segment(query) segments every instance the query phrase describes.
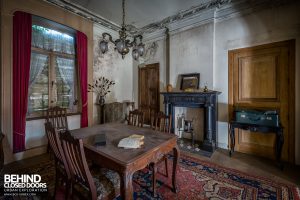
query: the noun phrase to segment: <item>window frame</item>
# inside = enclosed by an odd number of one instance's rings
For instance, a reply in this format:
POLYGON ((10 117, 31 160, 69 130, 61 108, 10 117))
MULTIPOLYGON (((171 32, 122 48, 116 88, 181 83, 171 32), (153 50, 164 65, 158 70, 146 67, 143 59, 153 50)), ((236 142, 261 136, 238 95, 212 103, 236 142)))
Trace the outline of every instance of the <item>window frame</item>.
MULTIPOLYGON (((74 59, 74 92, 75 102, 70 102, 72 103, 76 103, 77 108, 76 111, 71 111, 67 107, 67 115, 77 115, 81 113, 81 108, 80 97, 79 88, 80 86, 78 81, 79 79, 78 75, 77 58, 76 53, 75 55, 58 52, 53 51, 31 46, 31 52, 47 55, 49 57, 48 64, 49 67, 48 72, 48 108, 54 106, 56 106, 57 98, 55 102, 53 98, 57 95, 54 93, 58 91, 54 89, 53 90, 53 85, 56 84, 56 67, 55 58, 58 57, 70 59, 74 59)), ((38 119, 42 119, 46 117, 46 112, 44 111, 36 111, 29 114, 27 112, 26 119, 28 121, 38 119)), ((43 27, 51 29, 51 27, 47 27, 43 26, 43 27)), ((34 24, 32 25, 37 25, 41 26, 38 24, 34 24)))

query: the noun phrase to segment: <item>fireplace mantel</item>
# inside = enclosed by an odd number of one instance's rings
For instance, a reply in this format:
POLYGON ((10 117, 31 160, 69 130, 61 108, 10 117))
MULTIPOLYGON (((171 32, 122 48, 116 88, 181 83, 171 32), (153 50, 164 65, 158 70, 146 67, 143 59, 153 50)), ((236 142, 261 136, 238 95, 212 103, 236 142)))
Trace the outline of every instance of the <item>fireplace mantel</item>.
POLYGON ((202 149, 208 151, 212 152, 216 149, 217 121, 217 116, 218 118, 217 111, 218 111, 217 106, 217 96, 222 92, 208 90, 210 91, 206 92, 201 91, 187 92, 178 91, 170 92, 160 92, 164 96, 165 112, 168 116, 170 114, 172 117, 172 131, 174 134, 175 118, 175 107, 182 107, 201 108, 205 108, 205 117, 204 115, 205 127, 204 136, 202 149))

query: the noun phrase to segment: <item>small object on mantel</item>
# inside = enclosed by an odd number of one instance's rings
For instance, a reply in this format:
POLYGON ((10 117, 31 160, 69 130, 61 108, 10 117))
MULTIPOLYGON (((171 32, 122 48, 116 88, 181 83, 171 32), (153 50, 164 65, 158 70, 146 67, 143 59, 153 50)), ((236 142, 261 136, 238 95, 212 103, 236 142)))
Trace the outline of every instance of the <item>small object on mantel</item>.
POLYGON ((184 92, 194 92, 195 90, 191 88, 186 88, 188 89, 184 89, 184 92))
POLYGON ((168 92, 172 92, 172 88, 173 89, 171 84, 167 84, 167 89, 166 87, 167 91, 168 92))
POLYGON ((208 92, 209 91, 206 85, 205 84, 203 91, 204 92, 208 92))

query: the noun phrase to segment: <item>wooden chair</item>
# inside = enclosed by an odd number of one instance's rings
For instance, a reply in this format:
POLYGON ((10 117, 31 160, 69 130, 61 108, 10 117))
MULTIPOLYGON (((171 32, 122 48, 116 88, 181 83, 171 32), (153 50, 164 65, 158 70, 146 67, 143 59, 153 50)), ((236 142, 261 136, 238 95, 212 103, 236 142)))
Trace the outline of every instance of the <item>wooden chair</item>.
POLYGON ((3 144, 4 135, 1 131, 0 133, 0 173, 1 173, 4 167, 4 159, 3 144))
POLYGON ((58 130, 58 131, 62 131, 68 130, 67 115, 67 110, 66 108, 62 108, 58 106, 54 106, 56 107, 52 107, 47 110, 47 115, 46 122, 50 122, 54 128, 58 130))
MULTIPOLYGON (((62 108, 58 106, 54 106, 56 107, 52 107, 47 110, 47 115, 46 122, 47 122, 51 123, 52 127, 56 129, 58 131, 63 131, 68 130, 67 115, 67 110, 66 108, 62 108)), ((48 142, 47 152, 49 152, 50 148, 49 149, 49 144, 48 142)))
MULTIPOLYGON (((171 115, 166 115, 162 112, 158 112, 155 117, 151 124, 151 128, 157 131, 159 131, 163 133, 168 133, 168 135, 171 131, 171 125, 172 119, 171 115)), ((165 155, 156 163, 151 163, 150 166, 151 167, 153 176, 152 177, 152 184, 153 194, 155 197, 156 193, 156 181, 157 165, 162 162, 166 163, 165 164, 165 172, 166 172, 165 176, 168 177, 168 159, 166 155, 165 155)))
POLYGON ((153 129, 162 132, 166 133, 170 133, 171 129, 171 115, 166 115, 162 112, 158 112, 154 117, 154 118, 151 123, 152 130, 153 129))
POLYGON ((144 121, 144 112, 140 111, 136 109, 134 110, 129 112, 128 123, 128 125, 138 126, 139 127, 143 127, 144 121))
POLYGON ((58 131, 54 128, 50 122, 46 122, 45 125, 45 131, 48 138, 49 143, 48 143, 54 154, 55 160, 56 173, 54 197, 55 197, 58 185, 59 179, 60 177, 65 182, 66 186, 65 200, 66 199, 67 199, 69 194, 69 190, 71 182, 71 176, 69 168, 63 151, 61 142, 58 131))
POLYGON ((71 199, 74 199, 74 193, 76 192, 80 198, 78 199, 91 199, 93 200, 105 198, 106 199, 113 199, 119 193, 120 187, 120 179, 118 174, 110 170, 101 169, 99 174, 91 173, 87 163, 83 145, 82 139, 74 139, 69 131, 65 131, 64 133, 60 135, 62 143, 64 154, 65 152, 67 162, 70 169, 71 174, 72 188, 72 194, 71 199), (87 196, 84 196, 84 192, 85 194, 88 188, 89 192, 87 196))

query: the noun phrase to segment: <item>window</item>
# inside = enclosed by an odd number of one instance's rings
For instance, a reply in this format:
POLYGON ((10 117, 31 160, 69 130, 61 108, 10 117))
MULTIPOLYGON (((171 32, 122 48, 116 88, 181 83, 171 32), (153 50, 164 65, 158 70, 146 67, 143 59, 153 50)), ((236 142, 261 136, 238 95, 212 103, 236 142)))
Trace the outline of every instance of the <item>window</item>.
POLYGON ((33 23, 32 28, 32 41, 30 75, 28 95, 28 106, 27 117, 29 118, 43 116, 45 110, 46 110, 51 106, 59 106, 67 109, 69 113, 76 113, 78 108, 77 107, 78 98, 77 91, 77 77, 75 49, 75 37, 71 34, 65 33, 61 30, 63 26, 59 25, 60 30, 55 30, 51 27, 33 23))

